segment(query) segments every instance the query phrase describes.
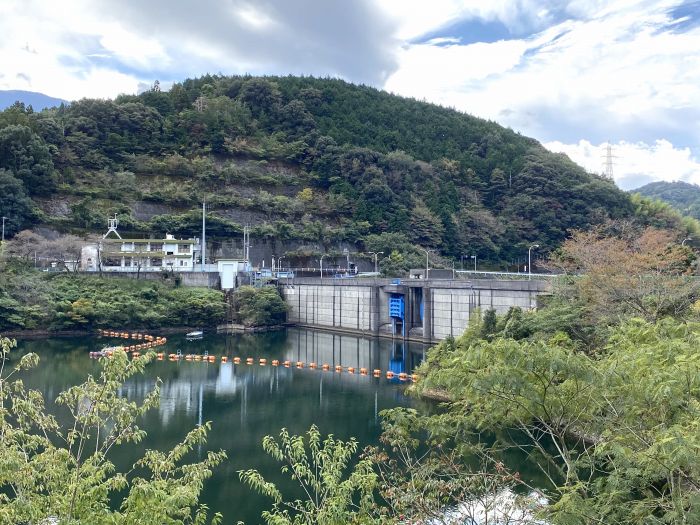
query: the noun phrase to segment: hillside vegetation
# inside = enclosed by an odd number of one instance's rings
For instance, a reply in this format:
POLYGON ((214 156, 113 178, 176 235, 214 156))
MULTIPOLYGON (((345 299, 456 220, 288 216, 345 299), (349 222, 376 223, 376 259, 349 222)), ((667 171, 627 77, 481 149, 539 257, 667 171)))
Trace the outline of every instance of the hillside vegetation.
POLYGON ((110 101, 86 99, 38 113, 17 103, 0 114, 0 208, 8 219, 8 234, 41 224, 69 233, 102 232, 108 214, 118 213, 124 232, 193 235, 199 231, 199 205, 204 198, 209 203, 208 234, 214 241, 241 235, 242 224, 251 224, 253 237, 328 243, 353 242, 359 250, 383 251, 391 267, 421 263, 418 246, 435 249, 444 256, 457 259, 468 253, 501 268, 520 258, 531 243, 539 243, 544 251, 558 247, 571 228, 584 229, 607 220, 650 214, 660 226, 687 229, 678 215, 665 210, 649 212, 649 203, 631 198, 608 181, 588 173, 562 155, 546 151, 539 143, 493 123, 452 110, 336 80, 292 77, 232 77, 206 76, 174 85, 169 92, 160 91, 157 82, 149 92, 110 101))
POLYGON ((668 182, 660 181, 651 183, 634 190, 637 193, 648 198, 657 199, 665 202, 683 214, 692 217, 696 219, 700 219, 700 186, 680 181, 668 182))

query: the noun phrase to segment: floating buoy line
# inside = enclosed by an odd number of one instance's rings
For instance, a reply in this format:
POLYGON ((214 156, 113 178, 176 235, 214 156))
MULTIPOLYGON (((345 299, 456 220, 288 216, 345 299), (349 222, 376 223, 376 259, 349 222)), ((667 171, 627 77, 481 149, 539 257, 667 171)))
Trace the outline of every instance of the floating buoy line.
MULTIPOLYGON (((396 373, 391 370, 384 372, 380 369, 369 370, 368 368, 336 365, 332 367, 327 363, 322 363, 284 360, 260 358, 256 360, 252 357, 243 358, 234 356, 230 361, 236 364, 240 364, 264 366, 270 365, 276 367, 317 370, 328 372, 332 370, 339 374, 343 373, 378 378, 384 376, 388 379, 397 379, 401 381, 418 381, 420 377, 416 374, 409 374, 405 372, 396 373)), ((100 351, 88 353, 91 358, 112 357, 115 351, 123 351, 135 358, 141 357, 141 350, 147 350, 167 344, 167 338, 138 332, 122 332, 99 329, 98 336, 143 341, 136 344, 109 346, 104 348, 100 351)), ((216 356, 207 353, 201 354, 182 354, 178 349, 177 353, 158 352, 156 356, 157 360, 200 362, 216 363, 216 356)), ((219 360, 223 363, 229 362, 229 358, 222 355, 219 360)))

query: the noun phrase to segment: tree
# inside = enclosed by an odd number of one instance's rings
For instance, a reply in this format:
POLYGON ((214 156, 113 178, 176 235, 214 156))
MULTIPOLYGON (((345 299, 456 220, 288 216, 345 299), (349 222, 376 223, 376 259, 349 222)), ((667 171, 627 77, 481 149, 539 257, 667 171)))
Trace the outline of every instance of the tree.
POLYGON ((38 218, 38 213, 33 202, 26 194, 22 182, 13 176, 12 173, 4 169, 0 168, 0 215, 6 216, 5 227, 5 233, 6 239, 24 228, 31 226, 34 221, 38 218))
POLYGON ((238 471, 241 481, 260 493, 269 496, 274 502, 272 510, 262 512, 262 517, 269 525, 334 525, 344 523, 373 523, 374 491, 377 485, 377 477, 368 458, 357 457, 358 443, 353 439, 344 442, 331 435, 322 438, 317 426, 312 426, 304 436, 292 435, 285 428, 280 432, 279 441, 272 436, 266 436, 263 440, 263 450, 276 461, 282 464, 282 473, 288 473, 293 481, 299 484, 306 497, 302 500, 286 501, 282 493, 273 483, 266 481, 257 470, 238 471))
POLYGON ((84 245, 84 241, 78 237, 73 235, 64 235, 53 240, 45 241, 41 253, 43 257, 53 263, 56 263, 68 272, 77 272, 80 267, 81 250, 84 245))
MULTIPOLYGON (((146 435, 138 426, 138 420, 159 403, 159 385, 139 405, 121 394, 122 383, 142 370, 154 357, 153 353, 131 360, 123 350, 116 351, 111 359, 102 359, 102 371, 99 377, 90 376, 83 384, 72 387, 59 395, 56 402, 65 408, 70 420, 65 424, 46 412, 41 392, 25 389, 21 379, 21 372, 38 364, 38 356, 29 353, 16 360, 11 354, 16 342, 0 337, 1 358, 0 373, 0 464, 0 484, 2 488, 1 523, 119 523, 139 525, 207 523, 207 507, 198 502, 204 481, 211 476, 211 470, 225 459, 225 452, 209 452, 202 461, 187 464, 184 460, 191 451, 206 440, 209 423, 197 427, 169 452, 147 450, 128 472, 118 472, 109 458, 113 448, 140 443, 146 435)), ((211 523, 219 523, 220 516, 216 515, 211 523)))
POLYGON ((594 318, 609 318, 613 316, 639 316, 652 321, 668 316, 682 316, 700 296, 700 284, 691 277, 694 257, 689 247, 682 246, 674 232, 649 227, 642 229, 627 222, 616 222, 588 231, 576 231, 562 246, 560 252, 553 258, 551 265, 579 275, 573 282, 573 292, 585 302, 594 318))
POLYGON ((5 252, 8 256, 23 259, 26 263, 42 252, 46 238, 29 230, 22 230, 14 236, 12 240, 8 242, 5 252))
POLYGON ((700 357, 696 350, 700 337, 700 324, 667 319, 652 323, 635 318, 613 329, 608 342, 593 355, 578 351, 577 345, 561 334, 552 337, 517 341, 500 337, 488 342, 466 334, 449 349, 444 342, 431 352, 418 389, 444 388, 452 400, 444 414, 434 418, 433 423, 454 434, 461 429, 476 429, 497 434, 499 447, 484 452, 495 460, 501 448, 517 447, 528 451, 547 482, 542 488, 550 503, 540 509, 542 517, 553 524, 584 523, 693 523, 700 519, 700 505, 697 495, 700 484, 700 441, 695 407, 700 401, 700 357))
POLYGON ((11 125, 0 130, 0 169, 6 169, 23 182, 26 190, 30 195, 48 195, 55 189, 55 179, 53 163, 49 149, 45 142, 27 126, 11 125))
POLYGON ((412 241, 422 246, 431 247, 435 247, 440 244, 444 230, 442 222, 421 202, 417 202, 411 211, 410 237, 412 241))
POLYGON ((234 310, 239 321, 246 326, 271 326, 278 325, 284 322, 288 308, 286 304, 279 294, 276 288, 268 286, 256 289, 250 286, 241 286, 234 293, 234 310))

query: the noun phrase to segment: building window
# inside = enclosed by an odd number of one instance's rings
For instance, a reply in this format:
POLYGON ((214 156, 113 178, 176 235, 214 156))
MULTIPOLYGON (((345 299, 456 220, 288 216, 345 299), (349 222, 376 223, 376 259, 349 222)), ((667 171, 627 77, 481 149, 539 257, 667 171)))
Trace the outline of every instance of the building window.
POLYGON ((189 253, 191 245, 187 244, 180 244, 179 246, 178 244, 178 249, 179 253, 189 253))

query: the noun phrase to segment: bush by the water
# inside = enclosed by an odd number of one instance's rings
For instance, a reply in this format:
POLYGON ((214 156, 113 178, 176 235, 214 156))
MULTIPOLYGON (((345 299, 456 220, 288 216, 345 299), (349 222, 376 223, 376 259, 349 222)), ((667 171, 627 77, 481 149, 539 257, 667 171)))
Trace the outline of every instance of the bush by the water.
POLYGON ((96 327, 137 327, 150 328, 168 326, 212 326, 225 320, 225 306, 223 293, 217 290, 201 288, 179 288, 167 283, 71 274, 48 274, 7 266, 0 275, 0 330, 35 329, 63 330, 68 329, 90 329, 96 327))
POLYGON ((235 291, 234 296, 234 309, 237 321, 246 326, 268 326, 279 325, 285 321, 287 310, 286 304, 276 289, 272 287, 265 287, 257 289, 250 286, 242 286, 235 291))

